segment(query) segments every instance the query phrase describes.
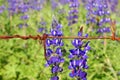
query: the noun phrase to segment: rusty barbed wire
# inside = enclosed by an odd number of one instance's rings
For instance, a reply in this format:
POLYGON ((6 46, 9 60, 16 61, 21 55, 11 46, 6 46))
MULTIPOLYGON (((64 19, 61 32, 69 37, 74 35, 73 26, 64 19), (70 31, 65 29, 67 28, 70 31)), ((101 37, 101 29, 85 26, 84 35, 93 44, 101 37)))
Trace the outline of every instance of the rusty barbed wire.
MULTIPOLYGON (((0 39, 6 39, 6 40, 15 38, 19 38, 25 40, 26 40, 30 39, 43 41, 44 51, 44 55, 46 60, 47 60, 46 55, 46 39, 51 38, 55 38, 68 39, 83 39, 81 40, 85 39, 87 40, 91 40, 95 39, 93 40, 98 39, 109 39, 114 41, 117 40, 115 41, 120 41, 120 37, 116 37, 115 33, 116 31, 116 25, 115 27, 116 22, 114 20, 113 22, 112 20, 111 25, 112 36, 103 36, 93 37, 95 36, 91 37, 86 37, 72 36, 50 36, 46 34, 41 35, 43 36, 38 35, 34 36, 30 35, 26 36, 16 35, 8 36, 2 35, 4 36, 0 36, 0 39)), ((83 27, 79 29, 81 30, 80 31, 84 30, 83 29, 83 27)))
POLYGON ((43 36, 38 35, 36 36, 29 35, 27 36, 16 35, 10 36, 0 36, 0 39, 8 39, 19 38, 25 40, 31 39, 36 40, 45 40, 49 38, 55 38, 68 39, 85 39, 89 40, 94 39, 108 39, 120 41, 120 37, 116 37, 115 34, 115 33, 111 36, 105 36, 91 37, 85 37, 71 36, 48 36, 47 34, 43 34, 43 36))
POLYGON ((46 39, 51 38, 55 38, 68 39, 84 39, 91 40, 95 39, 93 40, 98 39, 107 39, 120 41, 120 37, 115 37, 115 33, 111 36, 107 36, 99 37, 101 36, 97 37, 85 37, 71 36, 48 36, 47 34, 43 34, 41 37, 40 35, 34 36, 30 35, 26 36, 17 35, 9 36, 0 36, 0 39, 8 39, 19 38, 25 40, 31 39, 36 40, 41 40, 39 41, 43 40, 44 52, 45 59, 47 60, 46 55, 46 39))
POLYGON ((98 36, 94 37, 95 36, 91 37, 85 37, 71 36, 48 36, 47 34, 43 34, 41 37, 40 35, 34 36, 30 35, 26 36, 17 35, 9 36, 0 36, 0 39, 8 39, 19 38, 25 40, 31 39, 36 40, 45 40, 49 38, 55 38, 68 39, 85 39, 89 40, 96 39, 108 39, 120 41, 120 37, 116 37, 115 34, 111 36, 100 36, 96 37, 98 36))

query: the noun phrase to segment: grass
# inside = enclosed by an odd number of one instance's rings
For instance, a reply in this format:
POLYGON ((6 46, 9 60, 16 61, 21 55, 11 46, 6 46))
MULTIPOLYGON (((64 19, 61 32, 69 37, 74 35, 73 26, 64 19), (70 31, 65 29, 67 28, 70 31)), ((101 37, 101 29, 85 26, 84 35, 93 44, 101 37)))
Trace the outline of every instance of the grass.
MULTIPOLYGON (((38 41, 30 40, 13 39, 9 40, 0 40, 0 80, 49 80, 49 79, 51 75, 50 68, 48 67, 44 67, 45 62, 43 45, 41 43, 40 45, 38 41)), ((104 49, 104 47, 103 40, 91 40, 90 45, 91 47, 91 51, 87 53, 89 57, 88 60, 89 69, 87 70, 88 76, 87 75, 88 80, 120 80, 120 54, 120 42, 117 41, 107 40, 106 49, 104 49)), ((43 27, 38 23, 40 22, 40 18, 44 18, 47 24, 46 23, 47 30, 49 30, 51 25, 53 15, 54 16, 55 16, 63 26, 63 29, 64 35, 71 35, 70 29, 67 25, 67 21, 66 19, 68 8, 67 6, 62 7, 60 8, 64 8, 66 12, 63 14, 59 14, 55 11, 51 11, 50 6, 46 5, 40 12, 32 11, 31 11, 26 14, 29 14, 30 18, 29 20, 25 21, 20 20, 20 16, 23 14, 18 14, 13 16, 10 20, 7 16, 7 11, 6 11, 2 14, 0 14, 0 35, 12 35, 16 34, 23 35, 29 35, 29 34, 33 35, 42 34, 37 32, 38 27, 43 27), (25 22, 27 22, 29 26, 21 29, 17 25, 25 22)), ((66 50, 66 53, 64 53, 65 62, 63 65, 64 71, 60 74, 60 80, 76 80, 70 78, 69 75, 70 70, 68 70, 69 61, 68 57, 69 53, 68 50, 72 48, 72 45, 70 44, 71 40, 64 40, 66 46, 62 47, 66 50)), ((79 26, 83 25, 84 27, 84 33, 86 33, 88 28, 85 24, 85 15, 86 11, 82 6, 80 9, 79 19, 79 23, 75 25, 72 26, 74 30, 73 31, 72 35, 76 35, 78 30, 79 26)), ((119 29, 120 31, 120 24, 117 24, 117 36, 120 36, 119 29)), ((114 15, 110 15, 119 22, 120 21, 119 17, 118 17, 114 15)), ((93 36, 98 36, 94 33, 90 32, 89 34, 93 36)))

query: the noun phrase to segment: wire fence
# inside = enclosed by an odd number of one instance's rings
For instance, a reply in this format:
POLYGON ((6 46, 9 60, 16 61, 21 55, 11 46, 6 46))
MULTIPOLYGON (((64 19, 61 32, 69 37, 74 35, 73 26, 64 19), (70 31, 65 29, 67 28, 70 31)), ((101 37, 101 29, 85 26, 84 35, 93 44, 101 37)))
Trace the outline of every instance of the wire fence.
MULTIPOLYGON (((41 42, 43 42, 44 50, 44 55, 46 60, 47 60, 46 55, 46 39, 50 38, 54 38, 65 39, 85 39, 89 40, 98 39, 104 39, 115 40, 113 41, 117 40, 115 41, 120 41, 120 37, 116 37, 116 33, 115 35, 116 31, 116 23, 117 22, 113 21, 111 23, 111 28, 112 36, 97 36, 99 37, 95 36, 97 37, 94 36, 86 37, 72 36, 49 36, 49 35, 44 33, 43 35, 38 35, 34 36, 30 35, 26 36, 16 35, 8 36, 4 35, 0 36, 0 39, 8 39, 19 38, 25 40, 31 39, 35 40, 39 40, 41 44, 41 42)), ((80 30, 81 32, 83 29, 83 27, 81 27, 80 30)))

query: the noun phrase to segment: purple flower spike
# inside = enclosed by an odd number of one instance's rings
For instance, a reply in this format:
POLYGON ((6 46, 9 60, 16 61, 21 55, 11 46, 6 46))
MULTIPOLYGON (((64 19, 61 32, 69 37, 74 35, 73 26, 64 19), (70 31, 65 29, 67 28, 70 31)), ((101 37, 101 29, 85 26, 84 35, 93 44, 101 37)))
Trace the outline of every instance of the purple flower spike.
POLYGON ((68 0, 59 0, 59 2, 63 5, 67 4, 68 2, 68 0))
POLYGON ((103 28, 99 28, 97 32, 97 33, 101 33, 110 32, 110 28, 109 27, 105 27, 103 28))
POLYGON ((108 4, 110 5, 110 10, 113 12, 117 11, 116 10, 116 8, 119 2, 119 0, 108 0, 108 4))
POLYGON ((57 76, 53 76, 53 78, 52 76, 50 80, 59 80, 59 77, 57 76))
POLYGON ((23 20, 25 20, 29 19, 29 16, 28 15, 25 15, 21 16, 22 21, 23 20))
POLYGON ((69 26, 73 24, 77 23, 78 16, 79 10, 78 12, 79 5, 79 1, 77 0, 69 0, 70 5, 69 3, 70 12, 69 10, 69 16, 67 17, 68 21, 68 24, 69 26))
POLYGON ((50 45, 52 45, 52 40, 48 39, 46 40, 46 44, 49 48, 50 45))
POLYGON ((74 73, 70 73, 69 76, 73 78, 75 77, 75 74, 74 73))
POLYGON ((62 56, 62 52, 61 48, 57 48, 56 51, 56 53, 60 56, 62 56))
POLYGON ((46 52, 46 56, 49 57, 50 57, 53 52, 51 49, 47 49, 46 52))
POLYGON ((43 32, 45 28, 41 27, 43 28, 39 28, 38 31, 39 32, 43 32))
POLYGON ((80 70, 80 71, 77 72, 79 73, 78 76, 81 77, 81 79, 85 79, 87 75, 87 73, 80 70))
POLYGON ((96 30, 96 33, 109 33, 110 31, 110 27, 106 28, 104 27, 111 22, 110 15, 111 11, 110 13, 109 6, 111 5, 108 5, 109 3, 108 4, 109 0, 108 1, 106 0, 89 0, 87 3, 86 7, 87 11, 87 17, 86 15, 87 19, 86 23, 92 25, 90 24, 94 24, 94 26, 96 26, 94 30, 96 30))
POLYGON ((57 36, 57 31, 56 30, 52 30, 52 32, 51 30, 52 36, 57 36))
POLYGON ((51 6, 53 10, 57 8, 58 6, 58 2, 54 0, 51 0, 51 6))
POLYGON ((1 6, 0 7, 0 14, 2 14, 5 9, 5 6, 3 5, 1 6))
POLYGON ((82 45, 82 44, 81 40, 77 39, 74 39, 72 43, 75 47, 78 47, 82 45))
POLYGON ((82 32, 78 32, 78 36, 82 36, 82 32))
MULTIPOLYGON (((54 39, 47 39, 46 42, 47 48, 46 53, 47 61, 45 62, 48 62, 44 65, 48 67, 48 66, 52 66, 51 71, 53 75, 56 75, 52 77, 51 76, 51 80, 59 80, 59 77, 57 75, 58 73, 63 71, 62 67, 59 66, 61 65, 59 64, 64 63, 64 58, 62 57, 63 53, 61 47, 62 46, 65 44, 63 43, 62 39, 56 38, 52 38, 54 39), (51 48, 52 45, 52 50, 51 48)), ((48 35, 55 36, 62 36, 63 35, 62 31, 61 27, 62 29, 62 25, 61 24, 57 24, 59 23, 54 19, 52 23, 52 27, 50 31, 51 33, 48 35)))
POLYGON ((57 66, 53 66, 51 72, 54 73, 61 72, 63 69, 61 67, 57 66))
MULTIPOLYGON (((74 77, 78 80, 86 80, 87 78, 86 79, 87 73, 83 71, 85 70, 83 69, 88 69, 87 61, 88 55, 87 57, 87 53, 90 49, 89 42, 91 41, 85 42, 87 43, 83 42, 83 40, 78 39, 74 39, 72 43, 72 44, 75 48, 69 50, 70 54, 69 56, 70 60, 69 67, 67 67, 71 70, 72 70, 70 74, 68 75, 72 78, 74 78, 74 77)), ((82 38, 82 29, 81 27, 80 32, 78 32, 78 36, 81 36, 82 38)), ((87 36, 89 35, 85 36, 85 37, 89 37, 87 36)))

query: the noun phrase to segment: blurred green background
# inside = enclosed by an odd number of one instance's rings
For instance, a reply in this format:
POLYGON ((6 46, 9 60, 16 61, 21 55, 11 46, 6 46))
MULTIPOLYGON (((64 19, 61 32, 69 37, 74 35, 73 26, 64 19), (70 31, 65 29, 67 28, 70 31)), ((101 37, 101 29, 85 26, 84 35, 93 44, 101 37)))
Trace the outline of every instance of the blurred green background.
MULTIPOLYGON (((50 67, 46 67, 44 66, 45 62, 43 45, 39 44, 39 40, 31 40, 33 39, 27 40, 18 39, 2 40, 1 38, 0 43, 0 80, 49 80, 50 76, 51 76, 50 67)), ((82 3, 79 9, 80 11, 79 15, 78 24, 73 25, 73 33, 70 32, 70 27, 67 26, 68 22, 66 18, 67 15, 69 10, 68 5, 61 6, 61 5, 56 9, 55 10, 51 10, 50 4, 49 2, 42 5, 44 6, 40 11, 36 11, 30 10, 24 14, 30 15, 28 20, 22 20, 21 21, 20 16, 25 15, 21 13, 17 14, 16 14, 12 16, 8 14, 8 10, 6 10, 1 14, 0 15, 0 35, 13 35, 17 34, 22 35, 37 35, 37 34, 41 35, 45 32, 41 33, 37 30, 42 27, 46 27, 47 30, 50 31, 51 24, 53 16, 63 25, 63 31, 65 36, 75 35, 78 33, 76 33, 79 29, 80 25, 84 27, 84 33, 87 33, 87 31, 89 27, 85 24, 86 16, 86 11, 82 3), (28 27, 24 26, 20 29, 20 24, 24 24, 27 23, 28 27), (44 22, 45 20, 46 24, 45 26, 41 25, 42 20, 44 22), (61 13, 58 13, 58 11, 63 10, 64 8, 65 12, 61 13)), ((89 53, 88 51, 88 57, 89 55, 88 61, 89 69, 87 70, 88 76, 87 75, 88 80, 120 80, 120 42, 118 41, 106 40, 106 44, 105 45, 103 44, 104 40, 91 40, 90 43, 91 49, 89 53)), ((73 46, 71 44, 71 40, 64 40, 65 45, 63 48, 67 51, 63 53, 65 60, 65 64, 64 62, 63 67, 64 71, 58 75, 60 75, 60 80, 76 80, 71 78, 70 79, 69 74, 70 70, 68 69, 69 61, 68 57, 69 53, 69 48, 70 50, 73 46)), ((112 13, 111 18, 116 21, 116 29, 117 27, 116 35, 120 37, 120 4, 119 4, 116 12, 112 13)), ((8 6, 7 0, 0 0, 0 5, 6 4, 4 5, 8 6)), ((89 35, 92 36, 98 36, 94 33, 90 32, 89 35)), ((112 33, 108 34, 111 35, 111 34, 112 33)))

